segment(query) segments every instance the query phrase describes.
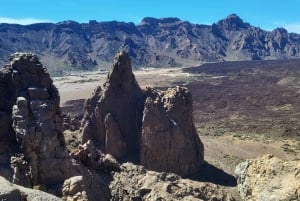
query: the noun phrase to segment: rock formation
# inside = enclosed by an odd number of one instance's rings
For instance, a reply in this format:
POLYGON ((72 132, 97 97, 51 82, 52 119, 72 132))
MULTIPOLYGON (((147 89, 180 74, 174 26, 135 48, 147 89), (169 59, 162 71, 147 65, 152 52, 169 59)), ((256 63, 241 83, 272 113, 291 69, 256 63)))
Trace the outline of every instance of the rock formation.
POLYGON ((165 173, 159 173, 151 171, 147 171, 143 166, 137 166, 130 163, 122 163, 120 172, 115 172, 113 175, 114 180, 110 184, 112 199, 116 201, 127 200, 141 200, 150 201, 154 200, 175 201, 179 200, 192 201, 232 201, 234 200, 229 194, 224 191, 218 186, 214 184, 210 183, 206 183, 194 181, 187 179, 181 179, 178 175, 165 173))
POLYGON ((0 192, 0 200, 9 201, 34 201, 38 200, 45 201, 62 201, 62 199, 54 196, 52 195, 39 190, 34 190, 10 183, 9 181, 4 178, 0 176, 0 187, 1 185, 0 192))
POLYGON ((217 185, 182 179, 173 173, 158 173, 147 171, 142 167, 127 163, 120 165, 112 155, 122 159, 127 159, 144 164, 147 168, 161 171, 174 172, 185 176, 191 173, 196 172, 203 161, 203 147, 194 127, 192 115, 192 103, 191 94, 185 89, 179 87, 160 92, 151 89, 141 90, 133 76, 129 56, 123 52, 116 56, 114 65, 102 90, 98 87, 93 97, 87 101, 85 116, 82 129, 85 143, 68 155, 62 130, 62 117, 59 106, 59 95, 49 76, 35 55, 24 53, 18 53, 11 56, 10 63, 0 70, 0 200, 79 200, 83 201, 132 200, 218 200, 223 201, 232 200, 230 196, 220 189, 217 185), (56 197, 41 191, 29 188, 39 189, 60 197, 56 197), (151 163, 162 163, 156 167, 151 163))
MULTIPOLYGON (((88 168, 80 163, 82 161, 76 161, 69 156, 66 148, 61 126, 62 122, 62 118, 59 106, 59 94, 48 74, 35 55, 24 53, 16 53, 10 57, 10 63, 0 70, 0 117, 1 121, 0 134, 0 175, 9 180, 13 183, 32 188, 36 186, 42 187, 42 190, 53 193, 57 195, 68 197, 69 192, 66 188, 62 193, 61 185, 68 179, 79 176, 93 184, 95 187, 86 186, 87 198, 90 200, 100 200, 94 198, 89 189, 102 194, 103 200, 108 200, 109 196, 108 186, 103 180, 101 175, 96 174, 96 170, 92 167, 88 168), (95 190, 99 185, 100 189, 95 190)), ((105 162, 111 158, 103 156, 105 162)), ((109 167, 109 162, 104 163, 109 167)))
POLYGON ((112 155, 120 160, 128 159, 132 161, 137 162, 152 170, 172 172, 185 176, 198 171, 200 166, 203 162, 203 146, 198 136, 193 123, 192 110, 192 98, 190 93, 185 89, 179 87, 165 91, 155 91, 151 89, 141 90, 133 76, 129 55, 123 51, 116 55, 116 56, 110 72, 102 90, 99 86, 92 97, 88 99, 85 108, 85 114, 82 126, 83 144, 89 140, 93 141, 96 147, 101 150, 112 155))
POLYGON ((300 161, 292 161, 286 162, 279 159, 270 155, 266 155, 262 157, 255 159, 251 159, 239 164, 236 168, 235 173, 238 179, 238 188, 241 196, 243 200, 252 201, 269 201, 273 200, 280 201, 293 201, 300 200, 300 161))
POLYGON ((83 128, 83 143, 90 139, 93 141, 96 147, 110 154, 119 159, 123 158, 128 153, 133 156, 138 153, 138 146, 140 127, 140 122, 137 122, 141 119, 142 111, 141 107, 142 101, 142 92, 136 81, 131 68, 131 62, 129 56, 123 52, 115 57, 115 60, 111 71, 108 76, 107 80, 103 86, 103 91, 100 87, 96 89, 92 98, 88 99, 86 104, 83 128))
POLYGON ((61 129, 61 119, 59 105, 59 95, 57 90, 52 83, 49 75, 38 60, 36 56, 29 54, 16 53, 10 57, 10 63, 0 70, 0 107, 2 123, 0 143, 2 143, 10 150, 2 155, 0 162, 6 165, 6 175, 1 174, 7 178, 11 178, 14 183, 26 186, 31 186, 41 184, 55 184, 64 181, 68 174, 65 162, 68 155, 65 148, 64 139, 61 129))
POLYGON ((157 92, 150 89, 146 93, 146 97, 143 114, 142 125, 142 135, 141 140, 140 163, 151 170, 164 171, 168 171, 185 176, 189 174, 197 172, 203 161, 204 155, 204 148, 198 136, 193 122, 192 109, 192 96, 185 88, 178 87, 174 88, 171 88, 165 91, 157 92))
POLYGON ((79 144, 78 149, 71 153, 71 156, 78 161, 79 161, 84 165, 92 169, 100 171, 107 170, 119 170, 120 168, 120 164, 109 154, 103 154, 100 150, 96 149, 92 141, 90 140, 85 143, 86 144, 80 145, 79 144))

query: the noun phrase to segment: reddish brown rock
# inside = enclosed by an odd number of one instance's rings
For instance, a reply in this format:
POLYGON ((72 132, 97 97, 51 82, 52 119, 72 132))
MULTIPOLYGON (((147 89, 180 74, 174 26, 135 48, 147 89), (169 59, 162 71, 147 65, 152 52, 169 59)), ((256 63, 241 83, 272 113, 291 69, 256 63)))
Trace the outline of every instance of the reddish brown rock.
POLYGON ((160 92, 149 89, 142 91, 136 81, 132 72, 129 55, 123 51, 116 55, 115 60, 107 79, 102 90, 99 86, 95 91, 94 95, 87 101, 85 109, 85 115, 82 126, 83 143, 92 140, 96 147, 107 153, 111 154, 118 159, 128 159, 141 164, 150 169, 159 171, 174 172, 184 176, 197 172, 203 162, 203 146, 198 136, 193 122, 192 109, 192 98, 190 93, 185 89, 179 87, 160 92))
POLYGON ((142 102, 143 94, 134 77, 131 66, 131 62, 128 53, 122 52, 116 55, 114 62, 112 66, 106 82, 104 84, 102 91, 100 87, 96 89, 94 94, 91 98, 87 100, 85 108, 85 114, 82 127, 83 143, 90 139, 94 142, 95 146, 119 159, 131 157, 136 159, 138 157, 139 137, 141 126, 140 122, 142 113, 142 102))
POLYGON ((149 169, 159 171, 166 171, 176 173, 185 176, 198 172, 200 167, 203 162, 204 155, 204 148, 199 138, 193 122, 192 109, 192 99, 191 95, 186 88, 176 87, 162 92, 150 91, 145 102, 142 124, 142 133, 141 142, 140 161, 142 165, 149 169))

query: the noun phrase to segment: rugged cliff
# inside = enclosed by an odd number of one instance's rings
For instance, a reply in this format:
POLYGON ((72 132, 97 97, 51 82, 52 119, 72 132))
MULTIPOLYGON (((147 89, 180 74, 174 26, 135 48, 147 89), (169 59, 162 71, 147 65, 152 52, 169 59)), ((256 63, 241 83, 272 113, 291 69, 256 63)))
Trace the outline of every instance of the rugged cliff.
POLYGON ((127 23, 114 21, 110 22, 100 22, 92 21, 82 24, 72 21, 67 21, 55 24, 49 23, 43 23, 24 26, 12 24, 0 24, 0 60, 2 64, 9 55, 17 51, 29 51, 38 54, 44 64, 52 74, 60 74, 66 71, 77 69, 89 69, 106 66, 107 62, 111 62, 116 52, 123 50, 127 51, 134 60, 134 66, 139 67, 163 67, 170 66, 195 65, 205 61, 214 62, 226 60, 248 60, 271 59, 299 58, 300 54, 300 35, 293 33, 288 33, 284 28, 279 28, 272 31, 266 31, 246 23, 236 15, 232 14, 216 23, 209 25, 201 25, 195 24, 175 18, 165 18, 161 19, 149 18, 144 18, 140 24, 127 23))

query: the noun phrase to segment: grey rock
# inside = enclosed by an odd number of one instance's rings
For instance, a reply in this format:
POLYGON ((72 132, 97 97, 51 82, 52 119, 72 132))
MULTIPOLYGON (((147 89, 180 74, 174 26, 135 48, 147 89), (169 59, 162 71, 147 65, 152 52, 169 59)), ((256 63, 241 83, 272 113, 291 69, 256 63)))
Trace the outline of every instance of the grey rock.
POLYGON ((59 198, 52 195, 39 190, 35 190, 27 188, 17 185, 11 183, 7 180, 0 176, 0 187, 1 185, 0 192, 0 200, 6 201, 61 201, 63 200, 59 198))
POLYGON ((121 166, 121 171, 113 173, 113 180, 110 184, 110 187, 112 196, 112 200, 116 201, 127 200, 143 200, 147 201, 154 200, 177 201, 178 200, 187 200, 224 201, 232 201, 234 200, 229 194, 224 191, 218 186, 214 184, 194 181, 187 179, 183 179, 176 174, 164 173, 160 173, 152 171, 148 171, 142 166, 138 166, 131 163, 123 163, 121 166))
POLYGON ((186 88, 176 87, 161 92, 149 91, 146 94, 147 97, 144 105, 144 109, 142 123, 141 148, 140 155, 140 163, 150 170, 163 171, 176 173, 185 176, 198 172, 204 160, 204 147, 198 136, 196 129, 193 122, 192 101, 192 97, 186 88))
POLYGON ((300 161, 284 161, 271 155, 266 155, 256 159, 250 159, 246 161, 241 163, 236 167, 235 171, 238 181, 238 189, 243 200, 268 201, 293 201, 300 200, 300 191, 299 193, 300 185, 300 161))

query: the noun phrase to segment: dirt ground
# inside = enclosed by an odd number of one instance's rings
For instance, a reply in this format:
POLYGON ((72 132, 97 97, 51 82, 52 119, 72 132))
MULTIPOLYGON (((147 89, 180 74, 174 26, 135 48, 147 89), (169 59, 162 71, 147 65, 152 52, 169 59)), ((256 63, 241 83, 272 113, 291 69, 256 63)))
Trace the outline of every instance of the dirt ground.
MULTIPOLYGON (((102 86, 107 77, 107 73, 92 72, 90 73, 85 73, 74 75, 67 76, 63 77, 55 77, 53 78, 55 86, 59 89, 61 100, 61 107, 68 101, 72 100, 85 99, 91 96, 96 86, 102 86)), ((174 69, 167 69, 152 69, 136 71, 135 70, 134 74, 139 84, 142 88, 149 87, 171 87, 179 83, 187 83, 193 80, 197 77, 189 73, 184 73, 180 68, 174 69)))

